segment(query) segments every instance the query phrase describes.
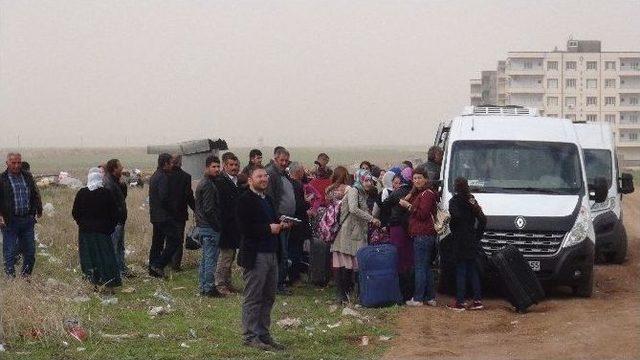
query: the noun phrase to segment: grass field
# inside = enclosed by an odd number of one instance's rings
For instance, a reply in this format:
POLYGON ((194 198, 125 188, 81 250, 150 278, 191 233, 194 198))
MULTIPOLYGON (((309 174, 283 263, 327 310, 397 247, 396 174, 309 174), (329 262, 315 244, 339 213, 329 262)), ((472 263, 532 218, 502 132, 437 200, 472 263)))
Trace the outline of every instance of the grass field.
MULTIPOLYGON (((388 337, 394 337, 393 326, 399 308, 373 309, 354 308, 361 316, 342 316, 342 307, 333 306, 334 288, 318 288, 307 284, 294 288, 294 296, 278 297, 273 313, 273 335, 288 347, 287 351, 275 354, 255 351, 242 346, 240 332, 240 308, 242 297, 238 295, 223 299, 200 298, 197 288, 197 268, 200 252, 186 251, 184 261, 185 271, 172 274, 168 282, 149 277, 145 271, 151 235, 146 202, 147 190, 132 189, 128 198, 129 218, 126 229, 127 260, 139 277, 126 281, 120 290, 134 291, 130 293, 117 292, 117 304, 106 305, 101 302, 106 298, 92 293, 92 287, 81 280, 77 251, 77 228, 70 215, 75 191, 56 187, 42 190, 44 203, 51 203, 56 211, 42 217, 36 227, 39 246, 34 275, 30 283, 20 280, 0 279, 0 343, 5 342, 7 351, 0 354, 0 358, 59 359, 136 359, 219 358, 310 359, 377 358, 387 346, 388 337), (67 334, 63 325, 69 319, 76 319, 91 334, 86 342, 80 343, 67 334), (280 328, 275 322, 288 317, 301 320, 301 326, 289 329, 280 328), (171 312, 153 318, 148 313, 150 307, 171 305, 171 312), (157 292, 168 294, 173 300, 170 304, 153 295, 157 292), (363 335, 370 338, 369 346, 360 346, 363 335)), ((55 173, 63 169, 82 177, 88 167, 111 157, 119 157, 127 165, 148 169, 153 168, 153 157, 146 155, 142 149, 82 150, 23 150, 24 159, 30 162, 34 173, 55 173)), ((349 149, 329 152, 333 163, 352 164, 366 158, 379 163, 398 162, 419 153, 418 149, 390 150, 349 149)), ((292 158, 312 164, 318 149, 292 149, 292 158)), ((241 285, 240 269, 234 271, 236 287, 241 285)), ((240 149, 239 154, 245 154, 247 149, 240 149)))

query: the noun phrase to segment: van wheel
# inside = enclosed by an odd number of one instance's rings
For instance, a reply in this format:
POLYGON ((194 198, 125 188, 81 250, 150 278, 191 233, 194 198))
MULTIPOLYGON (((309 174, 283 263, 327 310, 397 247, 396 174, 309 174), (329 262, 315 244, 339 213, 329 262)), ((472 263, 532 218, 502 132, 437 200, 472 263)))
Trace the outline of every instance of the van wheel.
POLYGON ((580 297, 587 298, 591 297, 593 292, 593 270, 591 270, 588 276, 584 278, 582 282, 578 285, 572 288, 574 296, 580 297))
POLYGON ((607 254, 607 261, 616 264, 622 264, 626 260, 628 244, 626 230, 623 229, 621 236, 617 245, 615 252, 607 254))

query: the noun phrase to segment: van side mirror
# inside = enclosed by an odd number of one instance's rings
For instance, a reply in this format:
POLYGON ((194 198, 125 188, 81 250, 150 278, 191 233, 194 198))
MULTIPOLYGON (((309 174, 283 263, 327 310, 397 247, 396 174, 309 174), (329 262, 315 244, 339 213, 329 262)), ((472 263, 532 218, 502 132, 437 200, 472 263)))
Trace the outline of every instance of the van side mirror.
POLYGON ((634 188, 633 175, 628 173, 622 173, 619 179, 619 187, 618 189, 619 193, 624 194, 634 193, 634 188))
POLYGON ((594 179, 594 184, 589 184, 589 196, 590 200, 594 200, 597 203, 602 203, 607 199, 608 195, 608 188, 606 179, 603 177, 598 177, 594 179))

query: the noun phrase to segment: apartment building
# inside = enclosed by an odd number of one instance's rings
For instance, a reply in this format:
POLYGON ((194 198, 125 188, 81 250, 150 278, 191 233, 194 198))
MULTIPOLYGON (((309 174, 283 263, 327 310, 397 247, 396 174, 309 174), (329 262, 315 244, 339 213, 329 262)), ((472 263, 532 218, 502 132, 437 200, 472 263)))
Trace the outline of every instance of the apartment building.
MULTIPOLYGON (((601 41, 569 40, 565 51, 519 51, 509 52, 506 60, 498 62, 495 81, 496 105, 519 105, 539 108, 541 113, 551 117, 562 117, 579 121, 604 121, 610 123, 614 129, 618 150, 623 166, 640 167, 640 51, 601 51, 601 41)), ((491 83, 484 83, 482 76, 479 87, 482 93, 491 83)))

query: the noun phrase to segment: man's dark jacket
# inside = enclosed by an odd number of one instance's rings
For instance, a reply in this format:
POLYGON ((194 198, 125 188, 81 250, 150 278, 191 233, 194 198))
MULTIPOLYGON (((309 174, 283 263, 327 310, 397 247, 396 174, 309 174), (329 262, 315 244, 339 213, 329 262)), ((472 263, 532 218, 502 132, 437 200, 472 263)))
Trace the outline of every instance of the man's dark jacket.
POLYGON ((174 219, 180 222, 186 222, 188 219, 188 208, 195 209, 195 201, 192 186, 192 176, 180 168, 176 168, 169 176, 169 199, 173 214, 174 219))
MULTIPOLYGON (((258 243, 272 236, 270 225, 278 222, 275 217, 271 218, 264 209, 262 205, 260 196, 251 190, 247 190, 238 198, 237 209, 237 223, 242 235, 237 259, 238 265, 248 270, 254 269, 257 253, 258 243)), ((273 208, 273 201, 267 194, 266 199, 273 208)))
POLYGON ((118 224, 123 224, 126 222, 128 215, 126 201, 127 191, 127 187, 111 174, 105 174, 103 178, 103 187, 110 191, 116 203, 118 212, 118 224))
POLYGON ((304 187, 300 181, 291 179, 294 190, 296 205, 295 217, 303 221, 300 223, 295 225, 291 230, 290 237, 299 241, 303 241, 312 237, 312 232, 309 217, 307 212, 310 208, 309 203, 305 200, 304 187))
POLYGON ((222 231, 221 216, 221 212, 219 192, 213 179, 206 174, 199 182, 196 188, 195 203, 195 222, 197 227, 208 227, 218 232, 222 231))
MULTIPOLYGON (((5 223, 9 225, 12 219, 15 205, 13 191, 9 178, 8 171, 4 171, 0 176, 0 214, 4 219, 5 223)), ((29 172, 23 171, 21 172, 29 189, 30 196, 29 203, 29 215, 37 216, 41 216, 43 211, 41 198, 39 192, 32 175, 29 172)))
POLYGON ((412 189, 409 185, 404 184, 392 192, 382 204, 382 210, 384 214, 388 214, 388 218, 382 219, 384 226, 408 226, 409 215, 409 211, 405 208, 399 205, 400 200, 405 198, 412 189))
POLYGON ((149 195, 150 217, 150 221, 153 223, 160 223, 174 220, 170 199, 169 178, 169 174, 161 169, 157 169, 149 180, 149 195))
POLYGON ((282 177, 289 179, 288 175, 285 170, 280 170, 273 160, 265 167, 265 170, 269 176, 268 186, 265 192, 271 197, 273 202, 275 206, 275 211, 278 212, 278 208, 282 194, 282 177))
POLYGON ((220 202, 222 228, 219 247, 225 249, 237 249, 240 241, 240 234, 237 226, 236 215, 236 207, 238 198, 242 190, 237 186, 233 182, 225 172, 216 177, 214 181, 218 190, 220 202))

